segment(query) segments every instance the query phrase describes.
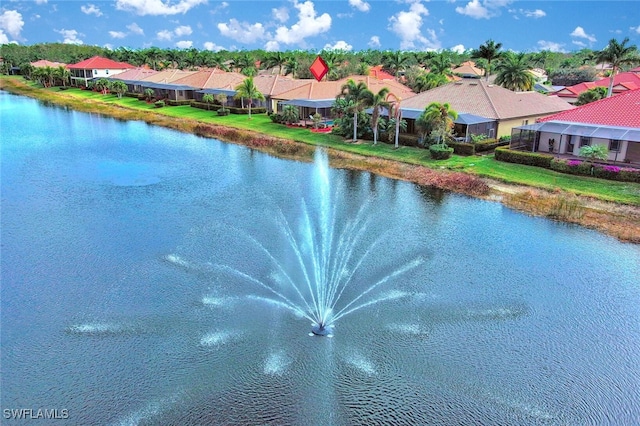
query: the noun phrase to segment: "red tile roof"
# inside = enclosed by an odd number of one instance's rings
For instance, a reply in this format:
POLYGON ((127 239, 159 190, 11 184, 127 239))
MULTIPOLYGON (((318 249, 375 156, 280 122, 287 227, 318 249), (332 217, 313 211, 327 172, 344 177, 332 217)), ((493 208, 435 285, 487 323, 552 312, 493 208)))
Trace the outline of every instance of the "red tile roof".
POLYGON ((403 99, 415 96, 415 93, 410 89, 402 84, 394 80, 381 80, 367 76, 352 75, 336 81, 317 81, 313 79, 305 80, 306 84, 274 95, 275 98, 287 100, 296 99, 329 99, 334 98, 341 93, 341 88, 350 78, 357 83, 364 82, 373 93, 377 93, 384 87, 398 96, 403 99))
POLYGON ((640 128, 640 89, 636 89, 578 107, 574 109, 562 112, 545 117, 539 120, 541 122, 554 120, 590 124, 595 124, 615 126, 640 128))
MULTIPOLYGON (((568 86, 554 94, 561 97, 576 98, 585 91, 597 87, 609 87, 610 82, 610 78, 608 77, 592 82, 584 82, 572 86, 568 86)), ((635 72, 623 72, 618 74, 614 78, 614 93, 618 93, 633 89, 640 88, 640 74, 635 72)))
POLYGON ((78 63, 69 65, 68 68, 73 69, 131 69, 136 67, 127 63, 121 62, 117 62, 110 59, 98 56, 93 57, 85 60, 78 63))
POLYGON ((394 76, 390 74, 383 70, 382 69, 382 65, 378 65, 376 66, 370 67, 369 72, 369 76, 376 78, 380 80, 394 80, 395 78, 394 76))

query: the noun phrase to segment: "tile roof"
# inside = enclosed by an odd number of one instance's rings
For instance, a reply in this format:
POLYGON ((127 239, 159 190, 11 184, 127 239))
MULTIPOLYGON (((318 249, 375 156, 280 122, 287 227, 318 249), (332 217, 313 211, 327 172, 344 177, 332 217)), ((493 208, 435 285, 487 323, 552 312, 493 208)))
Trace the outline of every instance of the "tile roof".
POLYGON ((112 79, 133 81, 142 80, 145 78, 158 73, 158 71, 146 68, 134 68, 115 75, 111 78, 114 78, 112 79))
POLYGON ((200 89, 209 88, 220 89, 234 87, 246 78, 244 75, 234 72, 227 72, 216 68, 214 69, 209 69, 192 72, 170 81, 173 84, 185 85, 200 89))
POLYGON ((370 67, 369 72, 369 76, 376 78, 380 80, 394 80, 395 78, 394 76, 390 74, 383 70, 382 69, 382 65, 378 65, 376 66, 370 67))
POLYGON ((54 62, 46 60, 40 60, 30 63, 33 67, 37 68, 44 67, 49 67, 56 68, 62 66, 66 67, 68 65, 67 64, 59 62, 54 62))
POLYGON ((480 69, 476 67, 474 62, 468 61, 463 63, 457 68, 451 70, 453 73, 468 76, 473 76, 477 77, 484 76, 484 70, 480 69))
POLYGON ((68 68, 73 69, 129 69, 136 67, 127 63, 121 62, 117 62, 110 59, 98 56, 93 57, 85 60, 75 64, 68 65, 68 68))
POLYGON ((336 81, 300 80, 306 82, 306 84, 278 94, 273 96, 279 99, 291 100, 294 99, 329 99, 334 98, 340 94, 342 86, 350 79, 354 80, 356 83, 365 82, 370 91, 376 93, 385 86, 392 92, 401 98, 408 98, 416 95, 409 88, 394 80, 381 80, 368 76, 350 76, 336 81))
MULTIPOLYGON (((610 82, 610 78, 607 77, 593 82, 584 82, 572 86, 568 86, 556 93, 557 96, 564 97, 576 98, 584 91, 597 87, 609 87, 610 82)), ((620 72, 614 78, 614 91, 619 93, 629 90, 633 90, 640 87, 640 73, 632 72, 620 72)))
POLYGON ((254 78, 254 83, 260 92, 267 97, 272 97, 284 92, 288 91, 307 84, 308 80, 295 79, 275 74, 277 75, 259 75, 254 78))
POLYGON ((423 109, 432 102, 449 103, 452 109, 460 113, 467 113, 500 120, 550 114, 574 108, 571 104, 557 97, 549 97, 536 92, 515 92, 487 82, 481 79, 464 79, 459 81, 447 84, 424 92, 402 101, 402 107, 423 109))
POLYGON ((548 116, 538 120, 542 122, 551 120, 604 125, 640 128, 640 89, 632 90, 607 98, 602 99, 573 109, 548 116))
POLYGON ((142 81, 154 82, 155 83, 173 83, 174 81, 195 73, 197 71, 188 71, 173 69, 165 69, 167 70, 160 71, 154 74, 149 76, 142 79, 142 81))

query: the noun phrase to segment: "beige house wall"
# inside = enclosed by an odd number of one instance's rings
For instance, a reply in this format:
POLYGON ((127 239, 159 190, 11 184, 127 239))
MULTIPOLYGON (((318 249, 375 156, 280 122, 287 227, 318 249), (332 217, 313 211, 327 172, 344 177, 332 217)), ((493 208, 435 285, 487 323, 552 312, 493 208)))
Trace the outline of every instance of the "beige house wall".
POLYGON ((501 120, 498 122, 498 126, 496 138, 504 136, 511 136, 511 132, 513 128, 528 124, 534 124, 537 119, 553 114, 553 111, 548 114, 542 115, 538 115, 526 117, 521 117, 513 119, 505 120, 501 120))

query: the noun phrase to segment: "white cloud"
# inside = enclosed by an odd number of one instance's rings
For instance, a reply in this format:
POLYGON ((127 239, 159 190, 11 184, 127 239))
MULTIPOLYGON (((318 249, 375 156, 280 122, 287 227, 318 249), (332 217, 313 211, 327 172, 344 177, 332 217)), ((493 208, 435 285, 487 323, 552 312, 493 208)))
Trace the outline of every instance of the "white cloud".
POLYGON ((268 36, 265 29, 261 23, 250 24, 245 22, 240 22, 233 18, 227 23, 218 23, 217 27, 221 34, 222 35, 230 38, 241 43, 250 43, 267 38, 268 36))
POLYGON ((108 33, 112 38, 121 39, 126 37, 126 33, 119 31, 109 31, 108 33))
POLYGON ((583 38, 587 40, 591 43, 593 43, 597 41, 594 35, 590 35, 586 33, 584 29, 580 26, 579 26, 574 29, 574 30, 570 35, 570 36, 578 38, 583 38))
POLYGON ((189 26, 179 26, 174 30, 174 34, 179 37, 181 37, 185 35, 191 35, 192 33, 193 32, 191 27, 189 26))
POLYGON ((362 12, 368 12, 370 9, 370 4, 362 0, 349 0, 349 5, 350 5, 354 8, 362 12))
POLYGON ((630 27, 631 30, 638 34, 640 34, 640 25, 636 26, 638 27, 630 27))
POLYGON ((158 32, 157 31, 157 36, 158 40, 163 40, 168 41, 172 40, 173 36, 173 33, 170 31, 166 30, 162 30, 158 32))
POLYGON ((265 51, 272 52, 281 50, 278 42, 273 40, 271 40, 266 43, 264 47, 265 51))
POLYGON ((185 40, 183 41, 178 41, 175 46, 181 49, 187 49, 192 47, 194 42, 185 40))
POLYGON ((459 6, 455 9, 457 13, 471 17, 475 19, 489 19, 490 15, 489 10, 481 4, 479 0, 473 0, 463 7, 459 6))
POLYGON ((275 19, 281 23, 285 23, 289 18, 289 15, 288 10, 285 6, 280 8, 273 8, 272 11, 272 15, 275 19))
POLYGON ((85 36, 83 34, 79 33, 75 30, 70 30, 63 29, 59 30, 53 30, 56 32, 62 35, 63 37, 63 43, 66 44, 73 44, 80 45, 84 42, 77 37, 81 36, 85 36))
POLYGON ((537 18, 541 18, 546 16, 546 14, 543 10, 537 9, 532 11, 530 10, 522 10, 521 8, 520 13, 521 13, 526 17, 537 19, 537 18))
POLYGON ((46 4, 48 0, 35 0, 35 3, 38 4, 46 4))
POLYGON ((4 34, 5 32, 14 38, 19 38, 23 27, 24 23, 21 13, 16 10, 5 10, 0 16, 0 29, 4 34))
POLYGON ((351 51, 353 48, 353 46, 342 40, 340 40, 333 45, 329 44, 326 44, 323 49, 326 50, 332 50, 351 51))
POLYGON ((428 16, 429 12, 425 6, 419 0, 411 3, 410 7, 408 11, 401 11, 389 18, 390 24, 389 29, 401 38, 400 49, 411 49, 418 48, 430 50, 440 48, 440 44, 434 31, 430 29, 426 31, 431 38, 426 37, 422 34, 421 29, 423 22, 423 16, 428 16))
POLYGON ((368 41, 368 46, 370 46, 372 48, 377 48, 381 46, 380 40, 379 36, 375 36, 375 35, 371 37, 369 43, 368 41))
POLYGON ((582 48, 586 47, 587 45, 587 44, 578 40, 573 40, 572 43, 582 48))
POLYGON ((82 12, 88 15, 92 14, 98 17, 103 15, 103 14, 98 7, 93 4, 87 4, 89 5, 84 5, 80 8, 82 12))
POLYGON ((182 13, 182 15, 194 7, 208 2, 205 0, 128 0, 116 0, 116 8, 120 10, 133 12, 141 16, 148 15, 173 15, 182 13))
POLYGON ((127 25, 127 29, 132 33, 140 35, 144 35, 144 30, 135 23, 131 23, 133 24, 127 25))
POLYGON ((3 44, 8 44, 9 42, 9 40, 7 36, 2 29, 1 31, 0 29, 0 45, 3 44))
POLYGON ((539 40, 537 44, 540 50, 548 50, 552 52, 555 52, 566 53, 566 49, 563 49, 564 44, 560 43, 552 42, 551 41, 539 40))
POLYGON ((205 42, 204 45, 204 47, 206 50, 213 51, 217 52, 221 50, 225 50, 224 47, 218 45, 213 42, 205 42))
POLYGON ((303 43, 305 38, 314 36, 328 31, 331 27, 332 20, 330 15, 326 13, 318 16, 315 10, 314 3, 310 1, 300 3, 296 0, 294 0, 294 7, 299 10, 298 17, 298 21, 289 28, 285 26, 277 27, 274 39, 280 43, 288 44, 294 44, 303 43))
POLYGON ((459 54, 463 54, 466 50, 464 46, 465 45, 459 44, 449 49, 452 51, 459 54))
POLYGON ((304 44, 305 38, 318 35, 329 30, 331 26, 331 16, 325 13, 317 17, 313 2, 307 1, 303 3, 293 0, 293 5, 298 11, 298 21, 290 27, 282 25, 277 27, 274 34, 267 31, 262 23, 251 24, 247 22, 240 22, 234 18, 230 19, 227 23, 218 23, 217 27, 221 34, 238 42, 249 44, 261 40, 266 40, 265 50, 279 50, 282 44, 288 45, 293 44, 304 44))
POLYGON ((180 37, 192 34, 192 30, 190 26, 177 26, 173 31, 167 30, 162 30, 156 33, 158 40, 170 41, 175 37, 180 37))
MULTIPOLYGON (((500 15, 500 8, 505 7, 513 2, 513 0, 483 0, 482 2, 479 0, 472 0, 463 7, 456 7, 456 12, 460 14, 468 16, 475 19, 488 19, 500 15)), ((508 10, 512 12, 514 11, 508 10)))

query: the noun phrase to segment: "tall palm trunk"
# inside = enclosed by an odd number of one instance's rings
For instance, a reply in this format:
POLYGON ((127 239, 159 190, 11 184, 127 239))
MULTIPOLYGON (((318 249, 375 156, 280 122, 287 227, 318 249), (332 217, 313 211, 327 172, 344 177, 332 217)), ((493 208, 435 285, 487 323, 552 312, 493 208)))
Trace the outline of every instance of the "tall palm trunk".
POLYGON ((353 140, 354 142, 357 141, 357 120, 358 112, 357 109, 354 113, 353 125, 354 127, 353 140))
POLYGON ((613 67, 612 72, 610 76, 610 80, 608 90, 607 97, 611 97, 613 92, 614 80, 615 76, 617 73, 617 67, 613 67))

